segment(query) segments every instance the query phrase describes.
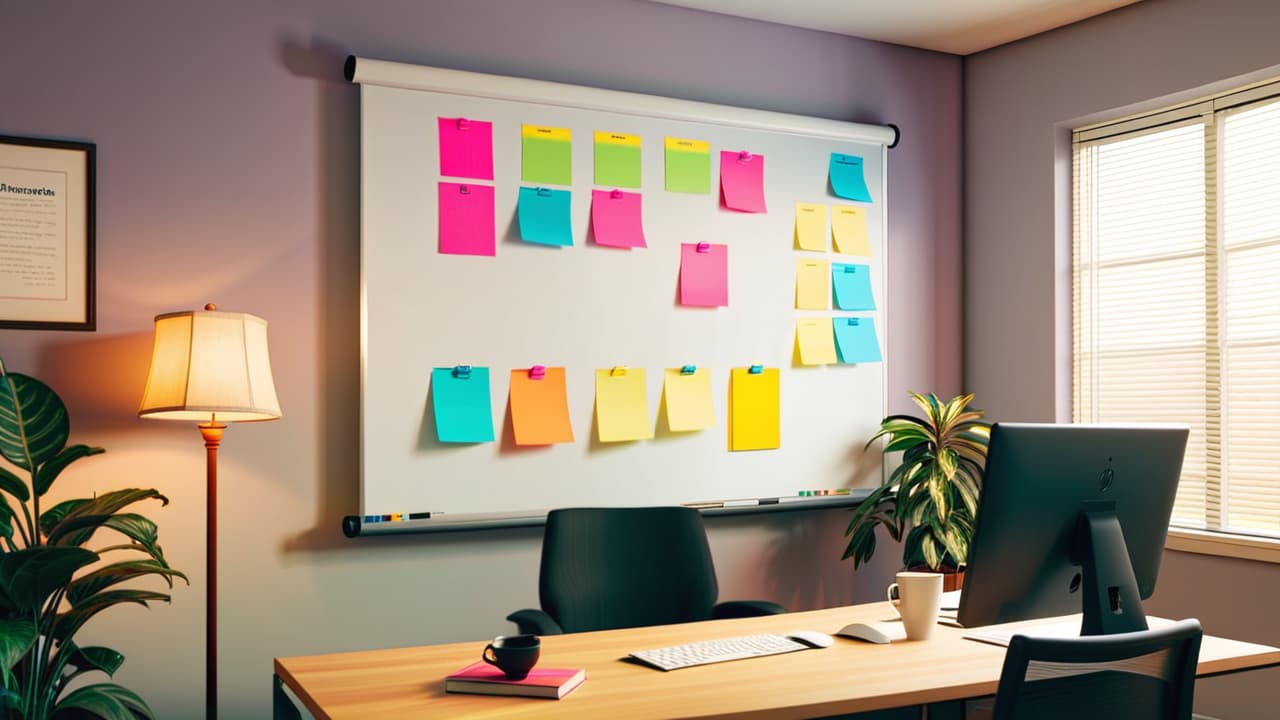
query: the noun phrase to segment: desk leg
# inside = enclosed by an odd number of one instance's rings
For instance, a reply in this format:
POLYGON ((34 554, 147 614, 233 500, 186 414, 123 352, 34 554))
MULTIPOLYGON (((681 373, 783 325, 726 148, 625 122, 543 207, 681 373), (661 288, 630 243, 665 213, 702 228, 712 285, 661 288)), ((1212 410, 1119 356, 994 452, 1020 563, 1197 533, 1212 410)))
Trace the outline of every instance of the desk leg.
POLYGON ((279 676, 273 673, 273 720, 302 720, 301 713, 285 691, 279 676))

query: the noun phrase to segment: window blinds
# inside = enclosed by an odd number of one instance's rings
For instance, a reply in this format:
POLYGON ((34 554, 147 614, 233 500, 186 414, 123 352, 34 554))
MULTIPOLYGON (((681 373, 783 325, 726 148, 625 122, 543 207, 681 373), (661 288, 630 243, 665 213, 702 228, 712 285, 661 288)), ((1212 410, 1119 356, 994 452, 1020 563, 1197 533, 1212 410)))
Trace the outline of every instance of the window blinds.
POLYGON ((1274 436, 1280 427, 1280 178, 1280 103, 1252 91, 1249 104, 1225 106, 1222 98, 1076 134, 1073 179, 1073 416, 1077 422, 1182 422, 1192 427, 1173 522, 1178 526, 1280 536, 1280 447, 1274 436))

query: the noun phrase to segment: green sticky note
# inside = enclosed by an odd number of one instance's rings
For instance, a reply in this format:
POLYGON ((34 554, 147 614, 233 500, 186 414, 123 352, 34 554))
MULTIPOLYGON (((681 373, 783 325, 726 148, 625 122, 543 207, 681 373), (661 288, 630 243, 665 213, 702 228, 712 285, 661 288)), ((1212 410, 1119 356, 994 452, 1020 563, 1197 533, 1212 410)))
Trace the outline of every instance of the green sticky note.
POLYGON ((700 194, 711 194, 711 169, 710 146, 708 142, 695 140, 667 137, 665 141, 665 187, 667 191, 700 194))
POLYGON ((595 167, 594 180, 595 184, 616 187, 641 188, 641 138, 637 135, 596 131, 595 136, 595 167))
POLYGON ((571 133, 570 129, 525 125, 522 128, 522 180, 531 183, 542 183, 564 185, 572 185, 571 160, 571 133))

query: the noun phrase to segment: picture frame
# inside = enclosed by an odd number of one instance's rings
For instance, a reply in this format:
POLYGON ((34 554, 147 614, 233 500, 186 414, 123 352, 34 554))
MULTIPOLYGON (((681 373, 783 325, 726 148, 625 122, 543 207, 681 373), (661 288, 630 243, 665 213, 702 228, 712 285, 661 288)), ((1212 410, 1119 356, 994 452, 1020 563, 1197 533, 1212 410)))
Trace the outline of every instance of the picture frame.
POLYGON ((95 274, 95 203, 96 147, 95 143, 0 135, 0 329, 94 331, 96 327, 95 274))

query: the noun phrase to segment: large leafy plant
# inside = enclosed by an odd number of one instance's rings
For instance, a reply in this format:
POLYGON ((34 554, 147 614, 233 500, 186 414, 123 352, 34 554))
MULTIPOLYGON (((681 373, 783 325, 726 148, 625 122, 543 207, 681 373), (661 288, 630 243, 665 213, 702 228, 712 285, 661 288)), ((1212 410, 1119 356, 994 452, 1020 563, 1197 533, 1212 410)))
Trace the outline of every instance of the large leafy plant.
POLYGON ((143 698, 112 681, 68 687, 72 680, 88 672, 101 672, 111 677, 124 661, 123 655, 107 647, 80 647, 73 638, 85 623, 108 607, 170 600, 167 593, 121 587, 122 583, 148 576, 158 576, 172 589, 174 578, 187 578, 167 564, 158 541, 156 524, 140 514, 123 511, 140 500, 155 499, 166 505, 168 500, 154 489, 123 489, 88 498, 63 501, 41 511, 41 501, 62 473, 73 461, 104 452, 103 448, 67 443, 70 427, 66 406, 50 387, 28 376, 6 372, 0 361, 0 454, 8 464, 0 463, 0 601, 0 717, 39 720, 94 717, 109 720, 135 720, 154 717, 143 698))
POLYGON ((933 394, 909 393, 923 415, 892 415, 883 420, 877 433, 867 443, 868 448, 881 438, 888 438, 885 453, 902 451, 901 462, 877 488, 855 508, 845 533, 849 539, 842 558, 853 558, 855 567, 870 560, 876 548, 876 528, 883 527, 892 539, 903 543, 903 565, 908 568, 924 566, 935 571, 959 567, 967 557, 973 530, 990 432, 989 425, 981 420, 982 412, 969 409, 973 394, 963 395, 944 402, 933 394))

